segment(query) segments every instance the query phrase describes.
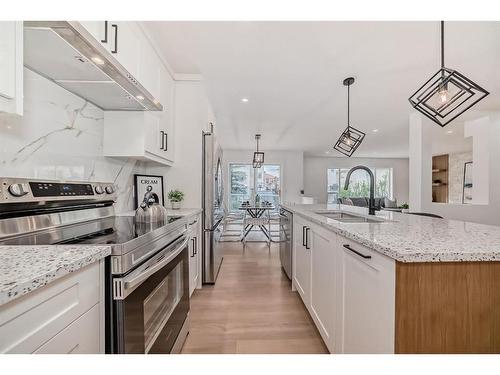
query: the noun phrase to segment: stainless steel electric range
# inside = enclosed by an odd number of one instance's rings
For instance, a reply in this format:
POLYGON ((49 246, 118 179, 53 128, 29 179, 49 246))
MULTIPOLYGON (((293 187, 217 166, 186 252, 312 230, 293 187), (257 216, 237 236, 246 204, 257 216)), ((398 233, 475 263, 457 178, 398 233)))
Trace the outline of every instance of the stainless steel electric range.
POLYGON ((189 284, 187 219, 180 217, 167 217, 165 222, 152 225, 136 224, 133 217, 115 216, 114 205, 117 196, 112 183, 53 181, 12 178, 0 178, 0 245, 106 244, 112 247, 112 255, 106 259, 105 273, 106 287, 106 353, 179 353, 188 332, 189 320, 189 284))

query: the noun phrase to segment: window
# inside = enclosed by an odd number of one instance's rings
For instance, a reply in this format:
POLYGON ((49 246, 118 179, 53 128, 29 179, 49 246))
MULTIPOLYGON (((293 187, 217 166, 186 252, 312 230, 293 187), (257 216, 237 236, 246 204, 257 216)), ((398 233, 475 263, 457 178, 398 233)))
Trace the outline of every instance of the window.
MULTIPOLYGON (((327 184, 328 203, 337 203, 337 198, 350 197, 369 197, 369 177, 366 171, 358 170, 352 173, 349 188, 348 190, 344 190, 345 179, 349 169, 344 169, 334 168, 327 171, 327 184)), ((393 168, 371 168, 372 171, 375 177, 375 197, 387 197, 392 199, 393 195, 392 176, 393 168)))
POLYGON ((265 200, 271 202, 276 206, 280 203, 281 184, 280 165, 275 165, 265 164, 262 168, 254 169, 251 164, 230 164, 229 168, 230 182, 229 210, 234 211, 238 210, 241 205, 244 201, 249 201, 253 199, 255 194, 259 194, 261 201, 265 200))

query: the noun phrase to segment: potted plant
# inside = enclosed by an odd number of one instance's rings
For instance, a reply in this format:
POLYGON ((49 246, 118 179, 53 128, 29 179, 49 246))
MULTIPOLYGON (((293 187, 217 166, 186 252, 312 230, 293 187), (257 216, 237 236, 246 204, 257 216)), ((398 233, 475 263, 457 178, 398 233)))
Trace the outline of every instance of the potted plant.
POLYGON ((407 203, 403 203, 400 207, 402 209, 401 212, 404 213, 408 213, 409 211, 409 205, 407 203))
POLYGON ((180 209, 182 200, 184 199, 184 193, 176 189, 175 190, 171 190, 168 194, 168 199, 170 200, 172 209, 180 209))

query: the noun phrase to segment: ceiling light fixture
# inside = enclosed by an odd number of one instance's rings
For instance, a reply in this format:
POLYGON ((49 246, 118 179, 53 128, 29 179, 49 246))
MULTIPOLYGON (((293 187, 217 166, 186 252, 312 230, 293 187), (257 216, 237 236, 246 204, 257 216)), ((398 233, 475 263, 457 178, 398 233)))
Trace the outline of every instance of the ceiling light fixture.
POLYGON ((242 98, 241 101, 245 103, 246 103, 250 100, 247 98, 242 98))
POLYGON ((260 152, 259 149, 259 141, 261 137, 260 133, 255 135, 256 143, 256 151, 254 152, 253 159, 253 168, 261 168, 264 162, 264 152, 260 152))
POLYGON ((374 133, 376 133, 380 130, 378 129, 373 129, 372 132, 374 133))
POLYGON ((477 103, 490 93, 457 71, 445 67, 444 62, 444 21, 441 21, 441 68, 418 89, 409 99, 410 103, 414 108, 439 125, 443 127, 477 103))
POLYGON ((449 130, 445 133, 450 134, 454 133, 453 132, 452 130, 449 130))
POLYGON ((354 83, 355 79, 353 77, 349 77, 343 80, 343 85, 347 87, 347 128, 343 132, 337 141, 333 148, 346 156, 351 157, 363 140, 366 134, 350 125, 350 86, 354 83))
POLYGON ((95 56, 90 59, 95 63, 99 65, 103 65, 105 64, 104 60, 100 57, 99 56, 95 56))
POLYGON ((136 97, 137 99, 142 101, 143 100, 145 99, 144 96, 140 95, 137 95, 136 97))

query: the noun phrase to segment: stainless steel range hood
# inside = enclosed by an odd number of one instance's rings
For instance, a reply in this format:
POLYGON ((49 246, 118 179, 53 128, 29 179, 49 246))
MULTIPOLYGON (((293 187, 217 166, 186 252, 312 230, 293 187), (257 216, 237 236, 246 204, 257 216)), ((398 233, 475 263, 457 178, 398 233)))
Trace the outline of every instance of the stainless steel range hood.
POLYGON ((163 108, 160 102, 148 91, 81 25, 77 22, 67 21, 24 21, 24 66, 42 75, 71 92, 85 99, 104 110, 143 111, 161 111, 163 108), (92 61, 98 61, 103 63, 98 65, 92 61))

